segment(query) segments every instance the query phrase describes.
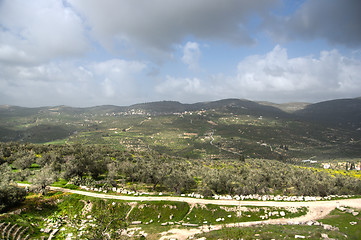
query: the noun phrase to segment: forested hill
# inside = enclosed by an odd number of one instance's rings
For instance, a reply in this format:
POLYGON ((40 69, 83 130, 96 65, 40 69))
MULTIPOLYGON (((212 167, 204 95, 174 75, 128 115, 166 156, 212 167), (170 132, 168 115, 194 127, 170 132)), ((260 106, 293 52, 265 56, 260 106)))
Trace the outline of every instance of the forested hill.
POLYGON ((353 99, 343 99, 327 101, 309 105, 303 109, 295 112, 294 114, 300 117, 305 120, 313 122, 321 123, 338 127, 350 129, 354 130, 357 129, 361 130, 361 98, 355 98, 353 99))

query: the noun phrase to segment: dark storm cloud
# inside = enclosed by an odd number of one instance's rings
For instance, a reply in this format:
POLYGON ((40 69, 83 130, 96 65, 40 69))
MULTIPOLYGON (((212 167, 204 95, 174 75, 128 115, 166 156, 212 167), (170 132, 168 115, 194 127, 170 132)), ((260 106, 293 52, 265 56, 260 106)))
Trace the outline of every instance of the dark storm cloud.
POLYGON ((276 20, 270 21, 266 24, 266 28, 276 40, 287 40, 285 41, 303 39, 312 40, 320 38, 325 39, 332 44, 341 44, 350 47, 361 47, 361 0, 307 0, 293 15, 285 17, 280 17, 276 20))
POLYGON ((158 0, 154 1, 142 0, 125 0, 121 1, 113 0, 104 1, 90 0, 70 0, 71 4, 84 16, 92 30, 93 36, 100 41, 102 45, 109 49, 119 47, 140 47, 152 53, 165 53, 172 49, 172 45, 180 42, 190 36, 197 38, 211 40, 219 40, 238 45, 244 44, 249 45, 255 42, 246 27, 249 21, 249 17, 253 14, 266 15, 270 7, 275 5, 280 1, 276 0, 260 0, 256 1, 240 0, 229 0, 221 2, 217 0, 185 0, 181 1, 177 0, 158 0))

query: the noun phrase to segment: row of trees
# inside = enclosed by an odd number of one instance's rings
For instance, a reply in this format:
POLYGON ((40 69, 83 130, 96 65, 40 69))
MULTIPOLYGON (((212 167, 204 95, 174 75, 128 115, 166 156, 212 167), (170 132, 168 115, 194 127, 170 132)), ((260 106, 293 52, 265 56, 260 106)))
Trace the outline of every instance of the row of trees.
POLYGON ((151 152, 138 152, 112 149, 102 146, 62 145, 48 145, 50 146, 7 143, 0 143, 0 160, 4 166, 9 165, 19 170, 14 176, 18 180, 30 179, 37 187, 38 191, 44 192, 47 185, 61 177, 75 184, 93 185, 106 183, 109 187, 128 182, 140 182, 149 184, 153 190, 159 188, 179 194, 185 192, 196 191, 208 196, 215 194, 278 194, 301 195, 319 195, 323 196, 333 194, 361 194, 361 180, 340 175, 334 177, 327 173, 313 171, 277 161, 252 159, 232 160, 193 160, 177 159, 151 152))

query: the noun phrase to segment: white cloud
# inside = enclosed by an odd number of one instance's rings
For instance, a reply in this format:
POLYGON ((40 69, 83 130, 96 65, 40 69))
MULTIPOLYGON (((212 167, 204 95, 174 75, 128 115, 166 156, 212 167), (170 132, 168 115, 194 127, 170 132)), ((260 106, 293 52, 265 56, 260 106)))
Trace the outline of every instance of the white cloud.
POLYGON ((11 64, 37 64, 50 60, 54 58, 80 56, 88 49, 88 42, 86 38, 82 20, 78 16, 71 8, 64 5, 63 1, 53 0, 34 0, 30 1, 22 0, 3 0, 0 4, 0 62, 11 64))
POLYGON ((117 59, 102 62, 86 63, 76 67, 74 62, 51 63, 37 66, 18 66, 16 67, 5 65, 0 66, 2 70, 0 73, 0 102, 24 106, 62 105, 81 106, 91 106, 103 104, 113 104, 118 105, 135 103, 141 99, 143 88, 138 82, 147 66, 141 62, 126 61, 117 59))
POLYGON ((307 0, 289 16, 270 17, 268 12, 282 0, 228 0, 221 3, 217 0, 153 0, 106 0, 0 0, 0 104, 5 103, 31 106, 65 104, 83 106, 106 104, 129 104, 144 101, 164 99, 176 99, 188 102, 235 97, 257 100, 286 101, 315 101, 340 97, 359 96, 361 91, 361 60, 356 48, 361 45, 360 0, 337 1, 333 0, 307 0), (254 44, 257 40, 264 41, 258 27, 266 20, 266 29, 278 40, 312 40, 325 39, 331 43, 342 44, 355 50, 353 55, 343 56, 337 50, 320 52, 319 56, 303 56, 291 59, 284 48, 277 46, 267 54, 246 57, 234 68, 235 74, 223 73, 212 76, 206 76, 210 66, 232 64, 235 53, 225 62, 220 62, 225 55, 220 51, 233 51, 224 43, 247 46, 254 44), (213 58, 202 63, 202 70, 195 75, 178 77, 176 71, 183 66, 175 61, 165 64, 159 64, 173 52, 186 39, 195 39, 182 46, 181 61, 192 70, 198 70, 202 55, 213 58), (150 62, 109 59, 117 56, 122 59, 146 59, 150 62), (213 47, 206 50, 204 42, 211 42, 213 47))
POLYGON ((168 75, 164 81, 155 86, 155 93, 158 97, 158 99, 161 98, 168 100, 169 99, 181 101, 186 102, 192 102, 198 100, 203 100, 207 95, 207 89, 204 82, 197 78, 176 78, 168 75))
POLYGON ((201 52, 199 46, 199 44, 195 42, 187 42, 183 49, 183 55, 182 60, 187 66, 188 64, 189 69, 193 70, 197 70, 199 67, 199 60, 201 56, 201 52))
POLYGON ((168 76, 165 81, 158 84, 156 88, 157 94, 169 99, 176 99, 182 101, 188 102, 212 100, 228 98, 244 98, 252 100, 263 100, 279 102, 300 101, 320 101, 328 99, 351 97, 349 96, 358 97, 361 91, 361 60, 342 56, 337 50, 321 52, 319 57, 310 56, 306 56, 295 58, 289 58, 286 49, 277 45, 273 50, 264 55, 255 55, 247 57, 238 64, 237 69, 237 75, 233 76, 229 76, 222 74, 211 76, 205 79, 193 78, 176 78, 168 76))
POLYGON ((286 49, 276 46, 272 51, 262 56, 250 56, 246 58, 238 64, 238 74, 232 81, 236 89, 239 89, 245 98, 280 101, 291 100, 316 101, 329 98, 346 97, 350 95, 357 96, 361 90, 361 61, 354 59, 342 56, 337 50, 321 52, 319 58, 309 56, 294 58, 289 58, 286 49))

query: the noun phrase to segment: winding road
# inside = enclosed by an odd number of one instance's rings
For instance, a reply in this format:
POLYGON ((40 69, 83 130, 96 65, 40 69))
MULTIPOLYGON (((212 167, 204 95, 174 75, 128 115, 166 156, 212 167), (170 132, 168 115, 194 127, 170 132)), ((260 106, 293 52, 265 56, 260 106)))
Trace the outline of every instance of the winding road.
POLYGON ((215 131, 213 128, 212 131, 210 134, 210 139, 211 137, 210 144, 213 146, 219 149, 220 150, 222 150, 230 153, 233 154, 240 156, 242 154, 240 153, 231 151, 231 150, 226 149, 214 144, 213 141, 215 140, 213 136, 215 132, 215 131))

